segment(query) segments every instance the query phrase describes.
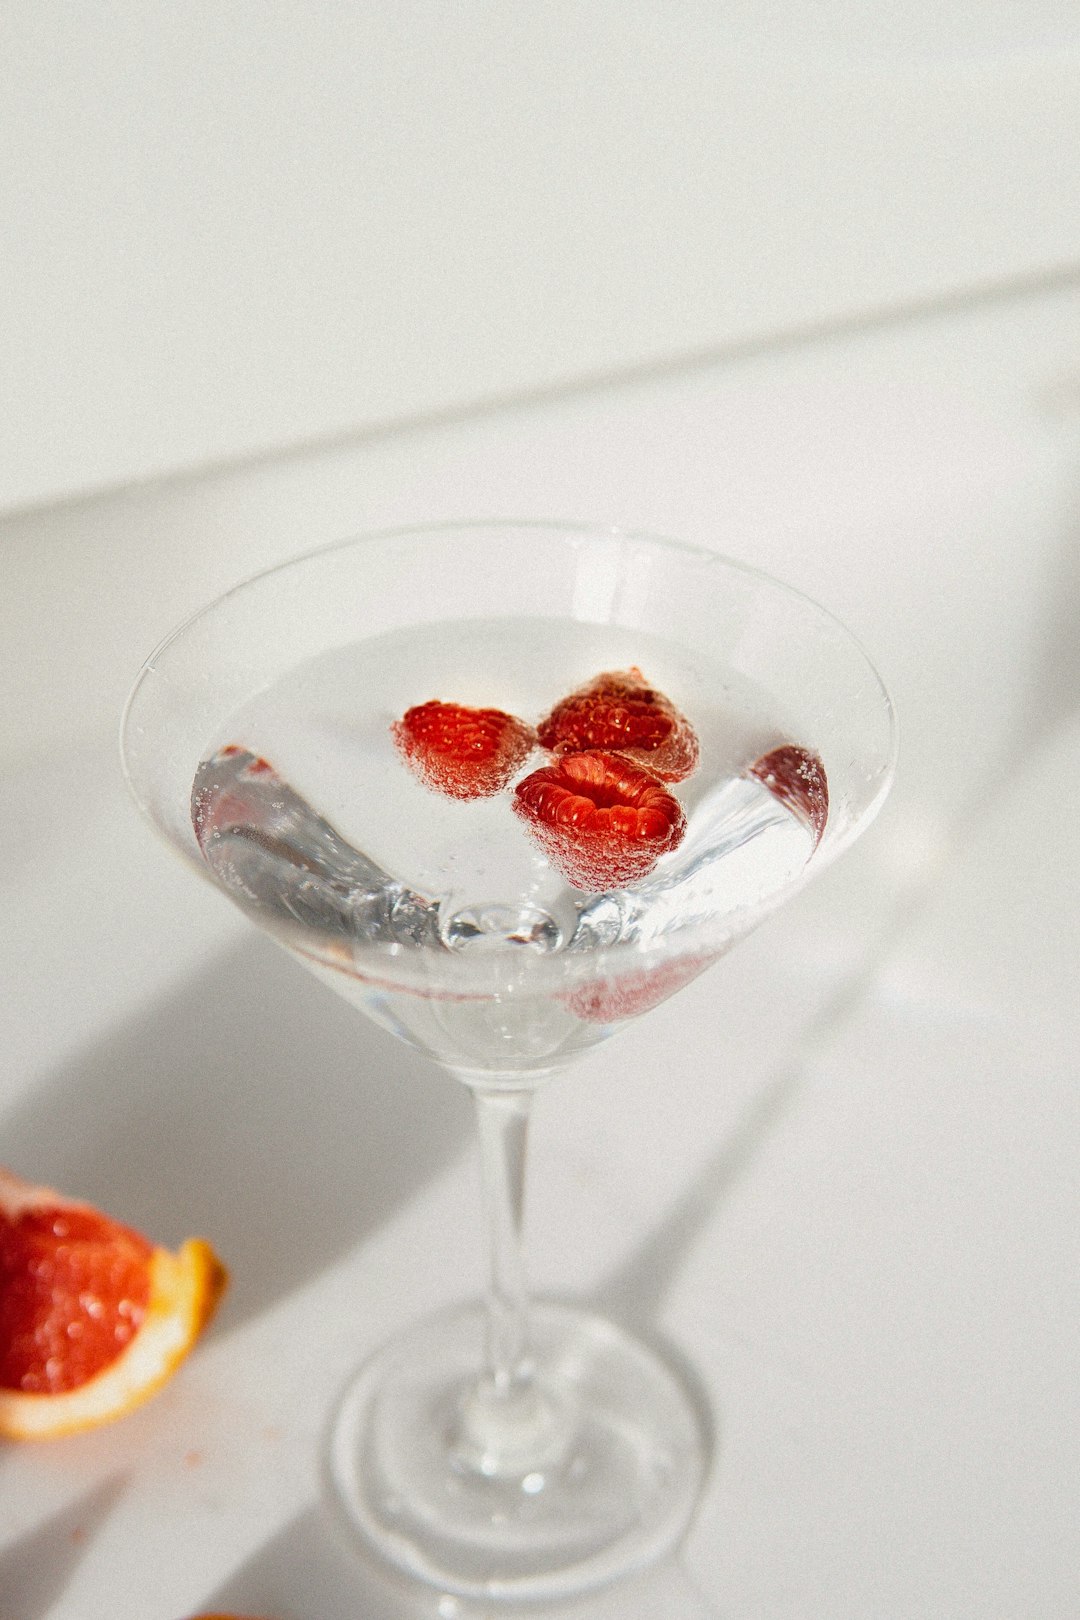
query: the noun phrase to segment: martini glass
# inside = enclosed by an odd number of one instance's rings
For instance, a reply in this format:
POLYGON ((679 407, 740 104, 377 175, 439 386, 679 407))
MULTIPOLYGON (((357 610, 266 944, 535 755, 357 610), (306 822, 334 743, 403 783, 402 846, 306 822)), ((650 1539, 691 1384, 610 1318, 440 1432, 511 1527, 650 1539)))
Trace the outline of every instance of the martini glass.
MULTIPOLYGON (((475 1099, 491 1267, 487 1297, 423 1319, 364 1364, 341 1397, 328 1432, 325 1466, 331 1496, 349 1526, 394 1565, 448 1592, 491 1599, 554 1599, 583 1591, 648 1564, 682 1537, 699 1494, 709 1444, 697 1402, 678 1374, 652 1349, 592 1312, 528 1298, 521 1247, 526 1141, 532 1099, 555 1072, 687 983, 847 847, 879 808, 891 780, 896 742, 890 701, 863 650, 835 618, 793 589, 709 551, 634 533, 551 524, 482 522, 391 531, 327 547, 250 579, 189 620, 155 651, 138 678, 123 721, 123 764, 136 801, 169 843, 317 976, 466 1085, 475 1099), (417 780, 393 742, 392 726, 408 709, 432 699, 504 710, 533 725, 561 698, 600 672, 640 668, 692 724, 701 750, 696 770, 668 788, 686 813, 683 840, 630 882, 567 880, 513 809, 512 788, 466 802, 417 780)), ((549 762, 538 748, 517 767, 519 780, 549 762)))

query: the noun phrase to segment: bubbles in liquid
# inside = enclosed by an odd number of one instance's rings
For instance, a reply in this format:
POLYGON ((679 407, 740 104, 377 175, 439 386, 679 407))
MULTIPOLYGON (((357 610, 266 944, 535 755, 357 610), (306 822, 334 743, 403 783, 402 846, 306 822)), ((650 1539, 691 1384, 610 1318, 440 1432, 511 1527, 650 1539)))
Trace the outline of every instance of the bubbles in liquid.
POLYGON ((510 946, 525 946, 544 952, 556 951, 564 947, 565 937, 556 919, 547 912, 535 906, 491 903, 483 906, 466 906, 441 919, 439 933, 444 942, 450 949, 476 951, 500 949, 510 946))
MULTIPOLYGON (((458 1028, 480 1047, 533 1046, 536 1061, 565 1037, 575 1004, 548 988, 545 1010, 481 1017, 439 991, 439 960, 483 958, 508 969, 492 979, 494 1000, 530 995, 528 964, 630 943, 648 951, 688 929, 703 929, 717 940, 742 930, 745 918, 801 873, 817 841, 794 796, 777 793, 751 766, 786 737, 782 717, 765 694, 661 641, 609 627, 517 622, 426 627, 335 650, 294 671, 231 718, 199 768, 192 793, 193 822, 207 863, 222 887, 263 926, 311 963, 333 969, 332 981, 364 980, 364 1009, 444 1060, 458 1028), (688 816, 684 838, 647 875, 623 889, 594 894, 569 887, 510 810, 511 788, 481 802, 459 802, 429 790, 403 765, 390 728, 410 706, 434 698, 505 708, 533 723, 562 695, 602 670, 635 664, 690 717, 701 741, 700 762, 693 776, 671 787, 688 816), (421 1013, 395 992, 390 961, 424 963, 436 1034, 415 1035, 421 1013)), ((520 764, 520 778, 547 758, 539 749, 520 764)), ((615 1008, 634 1000, 611 996, 598 1004, 615 1008)))

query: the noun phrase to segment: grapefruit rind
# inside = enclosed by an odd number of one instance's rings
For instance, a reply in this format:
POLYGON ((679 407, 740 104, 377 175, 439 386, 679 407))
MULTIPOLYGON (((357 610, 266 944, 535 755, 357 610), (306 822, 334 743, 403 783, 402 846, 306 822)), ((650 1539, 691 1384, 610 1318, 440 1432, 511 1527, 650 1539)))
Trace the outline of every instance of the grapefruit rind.
POLYGON ((0 1388, 0 1437, 11 1439, 45 1439, 72 1434, 110 1422, 142 1404, 172 1376, 211 1319, 227 1283, 227 1273, 208 1242, 195 1237, 182 1244, 177 1253, 157 1246, 150 1259, 150 1295, 145 1316, 138 1331, 114 1361, 77 1388, 51 1395, 0 1388))

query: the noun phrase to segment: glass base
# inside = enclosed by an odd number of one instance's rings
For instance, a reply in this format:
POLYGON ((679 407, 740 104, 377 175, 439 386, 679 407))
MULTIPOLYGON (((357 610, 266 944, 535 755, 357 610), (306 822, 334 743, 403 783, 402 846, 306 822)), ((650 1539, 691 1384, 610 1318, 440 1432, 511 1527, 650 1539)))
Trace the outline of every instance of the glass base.
POLYGON ((477 1371, 484 1363, 486 1312, 478 1303, 439 1314, 405 1331, 366 1364, 344 1394, 329 1436, 328 1468, 332 1489, 349 1525, 396 1567, 445 1591, 468 1597, 532 1600, 570 1596, 645 1566, 675 1544, 688 1524, 701 1484, 706 1446, 700 1419, 683 1385, 654 1353, 605 1320, 561 1306, 537 1303, 530 1311, 531 1384, 504 1397, 477 1384, 477 1371))

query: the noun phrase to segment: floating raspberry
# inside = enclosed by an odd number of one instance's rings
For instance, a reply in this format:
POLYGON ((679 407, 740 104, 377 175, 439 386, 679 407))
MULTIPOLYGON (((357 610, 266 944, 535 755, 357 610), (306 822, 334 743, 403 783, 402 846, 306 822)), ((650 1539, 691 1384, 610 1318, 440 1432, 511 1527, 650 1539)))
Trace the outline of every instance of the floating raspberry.
POLYGON ((192 824, 199 844, 204 853, 215 838, 228 833, 235 827, 243 827, 250 818, 250 800, 244 791, 247 781, 268 778, 277 785, 279 779, 272 765, 262 756, 257 756, 236 744, 229 744, 219 750, 210 763, 228 760, 234 764, 233 778, 237 790, 223 793, 204 781, 204 767, 200 767, 191 799, 192 824))
POLYGON ((513 807, 552 864, 577 889, 596 891, 622 886, 646 876, 663 854, 677 847, 685 832, 686 820, 682 808, 655 775, 619 755, 593 751, 563 755, 552 764, 532 772, 515 789, 513 807))
POLYGON ((456 799, 465 800, 493 795, 503 789, 536 744, 533 729, 504 711, 432 700, 411 708, 391 728, 392 736, 407 765, 427 787, 456 799))
POLYGON ((561 700, 541 723, 537 735, 542 746, 560 754, 582 751, 601 750, 623 754, 665 781, 680 781, 692 772, 698 761, 698 741, 692 726, 663 693, 650 686, 637 666, 625 671, 603 673, 561 700))
POLYGON ((718 952, 688 957, 581 986, 562 995, 560 999, 569 1010, 585 1022, 609 1023, 627 1019, 653 1009, 688 984, 716 960, 718 952))
POLYGON ((774 749, 757 760, 745 773, 761 782, 799 819, 812 829, 816 843, 820 841, 827 821, 829 805, 829 793, 825 769, 819 757, 796 745, 784 745, 774 749))

